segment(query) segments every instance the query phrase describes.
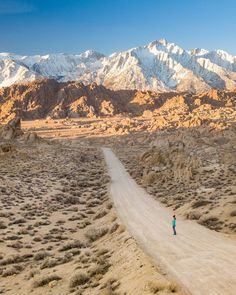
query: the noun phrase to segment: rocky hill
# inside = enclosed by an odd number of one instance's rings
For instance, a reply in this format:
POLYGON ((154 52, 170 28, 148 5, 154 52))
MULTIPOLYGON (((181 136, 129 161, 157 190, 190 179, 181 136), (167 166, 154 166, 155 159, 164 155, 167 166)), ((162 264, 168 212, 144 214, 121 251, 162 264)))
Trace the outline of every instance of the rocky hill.
POLYGON ((21 56, 8 53, 0 53, 0 86, 7 86, 24 81, 32 81, 39 77, 52 78, 62 82, 75 80, 87 84, 96 83, 115 90, 120 89, 131 89, 161 91, 189 91, 193 92, 206 91, 212 88, 221 89, 231 89, 236 87, 236 57, 222 50, 209 51, 202 49, 196 49, 188 51, 173 43, 167 42, 164 38, 144 46, 133 48, 126 51, 113 53, 109 56, 90 50, 78 55, 66 54, 53 54, 29 56, 21 56))
POLYGON ((60 83, 52 79, 43 79, 31 82, 14 85, 0 89, 0 119, 3 121, 8 121, 16 116, 30 120, 44 118, 64 118, 68 117, 73 118, 83 117, 112 116, 118 114, 128 114, 132 116, 138 116, 142 115, 146 117, 162 115, 163 120, 170 121, 183 122, 187 115, 191 117, 195 121, 198 115, 226 108, 228 109, 228 116, 235 111, 236 99, 236 91, 226 91, 212 90, 198 95, 185 92, 175 93, 177 92, 161 93, 148 91, 128 90, 122 90, 116 91, 108 89, 95 83, 86 86, 79 82, 68 82, 60 83))

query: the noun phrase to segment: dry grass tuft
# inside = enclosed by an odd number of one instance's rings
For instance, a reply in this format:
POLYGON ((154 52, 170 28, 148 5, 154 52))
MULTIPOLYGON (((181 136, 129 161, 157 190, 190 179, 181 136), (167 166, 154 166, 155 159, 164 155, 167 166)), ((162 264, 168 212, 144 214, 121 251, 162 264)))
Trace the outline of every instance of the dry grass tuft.
POLYGON ((236 210, 233 210, 230 214, 231 218, 232 217, 236 216, 236 210))
POLYGON ((155 281, 152 281, 148 282, 148 288, 151 293, 152 291, 152 294, 155 294, 159 292, 159 291, 163 291, 165 289, 165 285, 161 282, 155 281))
POLYGON ((34 255, 34 260, 38 261, 41 260, 45 259, 47 257, 51 255, 47 252, 45 251, 41 251, 37 253, 34 255))
POLYGON ((66 251, 77 248, 80 249, 86 247, 86 244, 78 240, 71 242, 62 246, 59 250, 60 251, 66 251))
POLYGON ((99 219, 103 217, 107 214, 107 211, 105 210, 101 210, 101 211, 97 213, 94 217, 94 221, 96 219, 99 219))
POLYGON ((167 291, 171 293, 175 293, 178 292, 179 288, 178 287, 175 283, 172 283, 168 284, 168 285, 166 289, 167 291))
POLYGON ((8 257, 4 259, 3 258, 0 262, 0 265, 5 265, 17 263, 22 262, 24 261, 23 257, 21 257, 17 255, 13 255, 8 257))
POLYGON ((89 275, 88 274, 83 272, 78 272, 80 273, 77 273, 73 276, 71 277, 70 282, 70 288, 72 288, 82 285, 86 284, 90 279, 89 275))
POLYGON ((57 281, 63 279, 57 275, 50 275, 48 276, 43 277, 36 279, 33 283, 33 287, 35 288, 47 285, 48 284, 52 281, 57 281))
POLYGON ((97 228, 99 229, 93 228, 88 229, 86 233, 85 234, 86 238, 90 241, 92 242, 97 240, 107 234, 108 230, 107 226, 102 228, 97 228))
POLYGON ((192 205, 192 208, 195 209, 199 207, 202 207, 211 203, 211 201, 207 200, 199 200, 195 201, 192 205))
POLYGON ((109 232, 112 233, 116 231, 119 227, 119 224, 115 223, 110 227, 110 228, 109 232))
POLYGON ((108 270, 110 266, 110 264, 109 263, 105 261, 104 263, 100 263, 95 265, 88 270, 89 274, 91 277, 102 274, 102 275, 106 273, 108 270))
POLYGON ((5 277, 14 275, 19 274, 22 269, 22 267, 18 265, 14 266, 12 266, 12 267, 3 271, 2 276, 5 277))

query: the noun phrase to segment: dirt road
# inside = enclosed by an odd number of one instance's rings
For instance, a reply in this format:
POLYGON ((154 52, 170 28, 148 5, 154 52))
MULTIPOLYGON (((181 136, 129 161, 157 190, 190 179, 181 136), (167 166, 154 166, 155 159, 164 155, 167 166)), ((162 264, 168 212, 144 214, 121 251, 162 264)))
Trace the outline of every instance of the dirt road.
POLYGON ((126 171, 124 167, 119 160, 110 149, 104 148, 103 150, 111 179, 111 194, 120 217, 130 233, 144 250, 148 254, 160 265, 161 265, 186 288, 189 293, 193 295, 236 295, 236 241, 228 238, 222 234, 212 231, 192 221, 183 220, 177 217, 177 236, 173 236, 171 225, 172 213, 169 209, 164 207, 151 197, 140 187, 135 182, 126 171))

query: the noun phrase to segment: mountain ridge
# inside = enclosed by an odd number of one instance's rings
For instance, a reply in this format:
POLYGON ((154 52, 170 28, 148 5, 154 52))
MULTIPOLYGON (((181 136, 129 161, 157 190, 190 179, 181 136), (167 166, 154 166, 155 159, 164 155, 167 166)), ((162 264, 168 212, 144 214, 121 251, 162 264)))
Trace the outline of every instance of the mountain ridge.
POLYGON ((232 113, 235 108, 236 88, 234 91, 218 90, 210 90, 201 94, 194 94, 187 92, 160 92, 133 90, 112 90, 100 85, 94 83, 86 85, 80 82, 59 82, 55 80, 45 78, 34 81, 15 84, 8 87, 0 88, 0 120, 4 121, 8 121, 18 116, 25 120, 31 120, 49 118, 57 119, 64 118, 76 118, 87 117, 91 118, 111 116, 123 114, 134 116, 151 115, 156 112, 163 112, 163 116, 167 118, 170 113, 186 115, 190 110, 198 112, 198 108, 209 109, 229 108, 232 113))
POLYGON ((125 51, 117 52, 107 56, 96 51, 88 50, 80 54, 69 54, 61 53, 29 56, 25 55, 16 55, 9 53, 0 53, 0 87, 4 87, 9 86, 15 83, 26 81, 32 81, 38 78, 53 78, 60 82, 77 81, 87 84, 96 83, 114 90, 125 89, 150 90, 153 91, 179 91, 202 92, 212 89, 234 89, 236 86, 236 57, 222 50, 216 50, 210 51, 198 48, 188 51, 173 43, 168 42, 165 38, 151 42, 147 45, 132 48, 125 51))

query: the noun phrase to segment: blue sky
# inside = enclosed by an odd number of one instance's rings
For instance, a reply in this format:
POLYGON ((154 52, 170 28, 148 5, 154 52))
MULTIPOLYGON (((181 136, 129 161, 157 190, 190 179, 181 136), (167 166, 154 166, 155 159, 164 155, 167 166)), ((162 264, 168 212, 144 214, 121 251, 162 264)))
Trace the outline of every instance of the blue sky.
POLYGON ((236 5, 236 0, 135 0, 0 0, 0 52, 11 52, 19 54, 39 54, 56 52, 79 53, 88 49, 93 49, 106 54, 145 44, 161 38, 165 38, 187 49, 198 47, 209 49, 223 49, 236 56, 236 19, 235 15, 236 5))

